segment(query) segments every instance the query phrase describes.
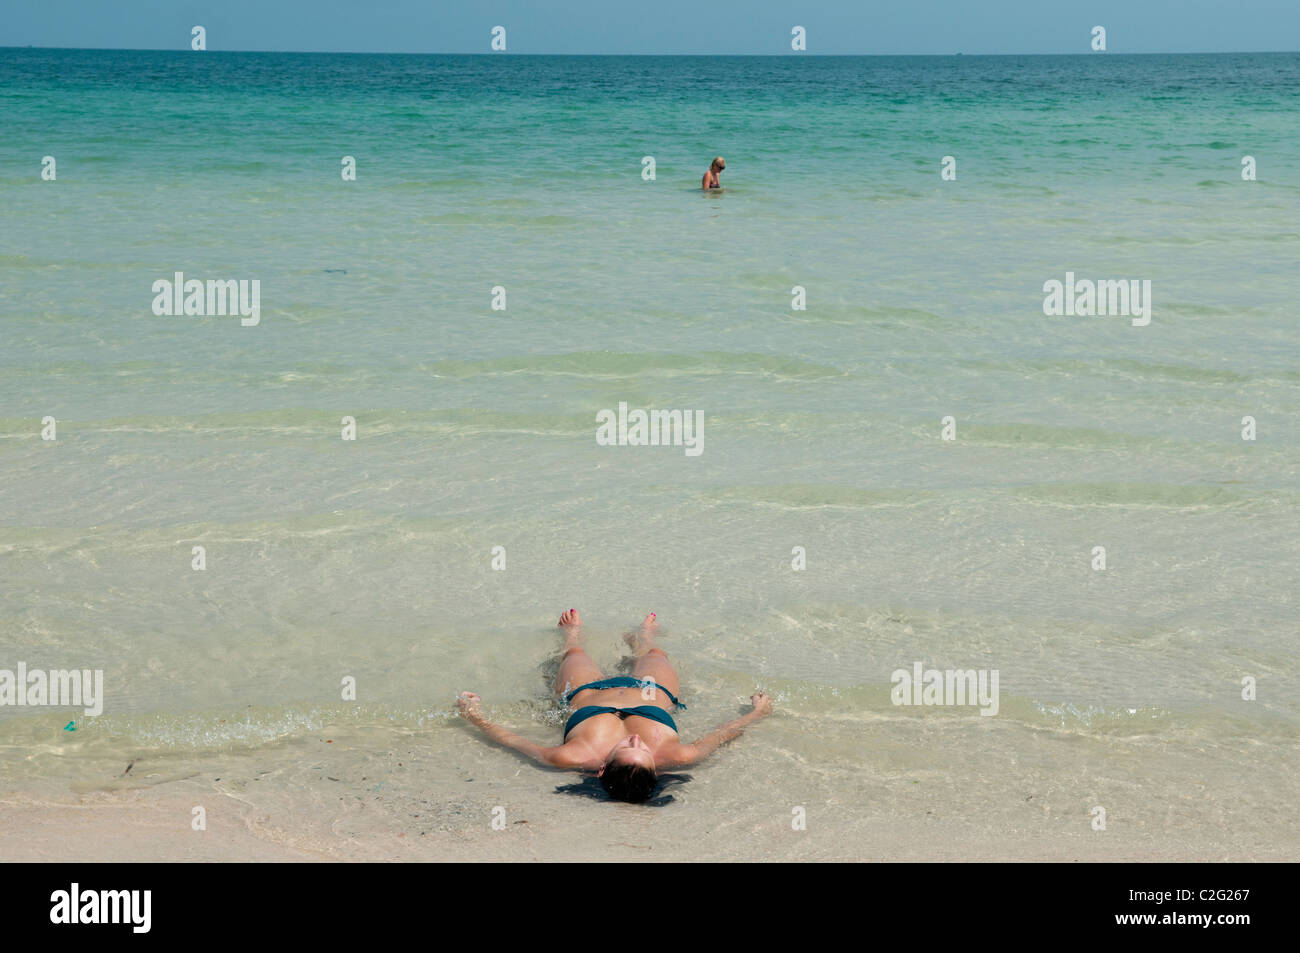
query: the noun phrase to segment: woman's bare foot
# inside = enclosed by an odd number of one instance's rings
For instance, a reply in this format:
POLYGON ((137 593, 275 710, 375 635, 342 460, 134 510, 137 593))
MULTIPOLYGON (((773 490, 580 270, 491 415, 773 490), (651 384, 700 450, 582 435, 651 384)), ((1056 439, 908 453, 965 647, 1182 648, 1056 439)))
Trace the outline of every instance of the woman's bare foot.
POLYGON ((558 625, 564 632, 565 642, 565 651, 581 647, 580 635, 581 621, 578 611, 572 608, 561 615, 558 625))
POLYGON ((623 638, 634 653, 640 654, 653 645, 653 641, 658 631, 657 615, 653 612, 646 616, 638 630, 627 633, 623 638))

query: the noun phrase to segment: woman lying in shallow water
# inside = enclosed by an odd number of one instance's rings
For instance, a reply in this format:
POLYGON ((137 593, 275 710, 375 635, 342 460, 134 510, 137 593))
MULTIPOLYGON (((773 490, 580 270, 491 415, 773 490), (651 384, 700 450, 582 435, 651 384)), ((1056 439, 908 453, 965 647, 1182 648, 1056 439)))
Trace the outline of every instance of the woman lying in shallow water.
POLYGON ((625 637, 636 659, 632 676, 604 677, 580 644, 580 616, 573 608, 561 615, 559 625, 565 635, 565 645, 554 691, 575 709, 566 724, 561 746, 542 747, 482 718, 479 695, 464 691, 457 702, 460 713, 494 740, 551 767, 595 771, 608 794, 618 799, 635 802, 646 801, 654 791, 659 770, 698 762, 772 710, 772 700, 762 692, 751 695, 752 711, 710 732, 691 745, 680 742, 671 708, 686 708, 676 700, 680 689, 677 676, 665 652, 654 644, 658 626, 653 613, 646 618, 639 631, 625 637))

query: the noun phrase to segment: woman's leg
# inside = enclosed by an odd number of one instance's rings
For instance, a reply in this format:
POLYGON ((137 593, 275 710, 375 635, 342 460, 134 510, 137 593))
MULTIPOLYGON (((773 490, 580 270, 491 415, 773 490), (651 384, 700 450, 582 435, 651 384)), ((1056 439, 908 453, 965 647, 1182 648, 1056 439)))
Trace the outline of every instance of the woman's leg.
POLYGON ((571 609, 560 616, 559 626, 565 634, 565 645, 560 666, 555 681, 555 691, 558 695, 577 687, 602 678, 602 673, 582 647, 580 640, 581 621, 577 610, 571 609))
MULTIPOLYGON (((639 678, 652 678, 656 684, 660 685, 675 696, 680 697, 680 689, 678 677, 666 653, 655 644, 658 628, 655 613, 647 616, 639 630, 625 637, 636 659, 632 674, 639 678)), ((665 697, 657 700, 669 706, 671 702, 665 697)))

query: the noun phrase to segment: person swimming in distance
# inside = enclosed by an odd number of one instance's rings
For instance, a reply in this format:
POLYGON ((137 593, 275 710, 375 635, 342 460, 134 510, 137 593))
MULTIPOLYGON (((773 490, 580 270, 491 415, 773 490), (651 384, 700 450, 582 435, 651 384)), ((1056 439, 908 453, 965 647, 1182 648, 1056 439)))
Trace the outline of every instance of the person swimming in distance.
POLYGON ((705 190, 721 188, 719 173, 726 169, 726 163, 724 157, 718 156, 713 161, 709 169, 703 176, 701 189, 705 190))
POLYGON ((615 799, 633 802, 647 801, 654 792, 660 769, 697 763, 725 743, 739 736, 747 726, 772 712, 772 699, 762 691, 751 696, 752 711, 706 734, 692 744, 681 743, 670 709, 686 707, 676 700, 681 686, 666 653, 655 644, 658 626, 654 612, 647 616, 639 630, 625 637, 636 661, 632 676, 604 677, 580 643, 580 613, 572 609, 562 614, 558 623, 566 639, 554 687, 557 696, 577 706, 565 725, 561 746, 543 747, 486 720, 480 712, 481 697, 472 692, 461 692, 456 705, 462 715, 494 741, 513 749, 545 765, 564 769, 594 771, 608 794, 615 799))

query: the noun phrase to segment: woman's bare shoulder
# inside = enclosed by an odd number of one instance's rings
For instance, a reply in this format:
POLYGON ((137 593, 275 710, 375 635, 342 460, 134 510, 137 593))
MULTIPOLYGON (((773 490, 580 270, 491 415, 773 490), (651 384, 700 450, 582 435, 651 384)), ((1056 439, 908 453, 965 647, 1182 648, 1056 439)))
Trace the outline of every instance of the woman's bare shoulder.
POLYGON ((576 770, 590 769, 595 770, 600 767, 600 759, 596 757, 588 745, 579 741, 569 741, 559 746, 546 749, 546 761, 555 767, 576 770))
POLYGON ((655 758, 657 767, 664 768, 680 767, 694 763, 699 757, 697 749, 695 745, 673 741, 662 748, 656 753, 655 758))

